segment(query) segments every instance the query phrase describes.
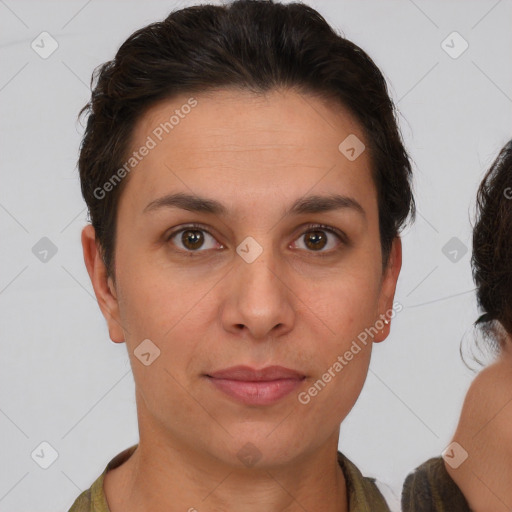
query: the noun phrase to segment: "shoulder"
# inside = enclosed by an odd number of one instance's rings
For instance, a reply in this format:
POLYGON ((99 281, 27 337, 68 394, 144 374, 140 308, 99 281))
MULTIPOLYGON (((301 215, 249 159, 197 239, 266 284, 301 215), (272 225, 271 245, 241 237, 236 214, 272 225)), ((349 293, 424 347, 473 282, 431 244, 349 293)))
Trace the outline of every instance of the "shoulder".
POLYGON ((498 360, 484 369, 475 377, 468 390, 465 398, 457 430, 463 430, 473 435, 482 430, 483 426, 489 432, 510 431, 509 427, 512 421, 512 407, 507 407, 512 401, 512 356, 508 354, 502 354, 498 360))
POLYGON ((138 445, 133 445, 115 456, 107 465, 102 473, 93 483, 90 488, 81 493, 76 499, 68 512, 110 512, 106 499, 104 491, 104 480, 107 472, 118 467, 132 455, 138 445))
POLYGON ((391 512, 383 496, 380 492, 376 484, 375 479, 363 476, 355 464, 348 459, 345 455, 338 451, 338 461, 344 473, 346 482, 349 505, 349 512, 357 511, 358 512, 391 512))
POLYGON ((109 512, 103 493, 103 481, 106 470, 94 481, 91 487, 80 494, 76 499, 68 512, 109 512))
POLYGON ((413 471, 405 480, 402 492, 402 512, 470 512, 469 507, 462 493, 446 471, 442 457, 437 457, 428 460, 413 471))
POLYGON ((512 499, 509 476, 512 469, 512 431, 509 427, 512 423, 512 357, 504 352, 497 361, 484 369, 476 376, 467 392, 457 428, 453 440, 460 444, 468 454, 466 461, 457 468, 446 467, 450 475, 464 493, 468 501, 474 510, 494 510, 500 506, 498 495, 503 502, 512 499), (489 488, 488 482, 492 482, 492 489, 489 488))
POLYGON ((91 508, 91 489, 88 489, 78 496, 71 507, 68 512, 90 512, 91 508))

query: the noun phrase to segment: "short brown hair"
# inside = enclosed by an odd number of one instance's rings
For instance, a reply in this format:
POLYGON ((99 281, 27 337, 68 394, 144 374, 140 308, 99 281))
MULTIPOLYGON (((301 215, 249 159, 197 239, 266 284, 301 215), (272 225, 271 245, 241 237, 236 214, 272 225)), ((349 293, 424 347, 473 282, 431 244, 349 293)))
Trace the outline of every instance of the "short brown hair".
POLYGON ((148 109, 157 102, 184 93, 197 93, 221 87, 234 87, 260 93, 284 87, 339 102, 350 110, 363 127, 373 167, 373 174, 378 196, 380 235, 384 265, 387 261, 392 242, 410 214, 413 219, 415 210, 411 184, 411 165, 398 128, 393 103, 389 96, 384 76, 367 54, 355 44, 337 34, 315 9, 300 3, 279 4, 269 0, 237 0, 223 6, 205 5, 192 6, 173 12, 163 21, 151 24, 133 33, 120 47, 114 59, 105 63, 95 70, 92 81, 93 88, 91 100, 82 110, 88 117, 78 163, 82 191, 108 273, 114 278, 114 256, 117 204, 128 177, 104 197, 98 198, 96 193, 123 164, 135 124, 148 109))

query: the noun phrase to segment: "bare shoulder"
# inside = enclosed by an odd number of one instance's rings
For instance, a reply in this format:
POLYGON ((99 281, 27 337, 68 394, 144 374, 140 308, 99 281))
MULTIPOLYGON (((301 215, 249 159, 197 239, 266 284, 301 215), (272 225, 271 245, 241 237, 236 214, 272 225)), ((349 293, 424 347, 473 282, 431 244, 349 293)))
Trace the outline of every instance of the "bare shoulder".
POLYGON ((481 371, 473 381, 466 395, 456 432, 453 438, 467 454, 467 458, 457 469, 445 462, 446 469, 463 493, 475 512, 509 510, 512 505, 512 494, 508 477, 512 471, 512 356, 504 352, 495 362, 481 371))
POLYGON ((496 434, 503 428, 508 432, 512 423, 512 356, 505 352, 492 364, 485 368, 476 376, 468 390, 463 406, 458 427, 458 430, 464 430, 467 435, 477 436, 485 435, 486 431, 496 434))

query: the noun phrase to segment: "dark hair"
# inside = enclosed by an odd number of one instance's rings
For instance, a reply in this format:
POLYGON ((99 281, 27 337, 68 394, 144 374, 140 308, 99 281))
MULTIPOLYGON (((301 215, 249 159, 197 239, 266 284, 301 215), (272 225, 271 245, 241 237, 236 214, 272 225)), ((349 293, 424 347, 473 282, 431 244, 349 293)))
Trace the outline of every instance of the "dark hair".
POLYGON ((224 88, 235 88, 261 93, 285 87, 340 103, 351 111, 362 126, 373 167, 372 171, 378 195, 380 235, 384 265, 387 261, 393 239, 397 236, 409 215, 414 219, 415 207, 411 184, 411 164, 403 144, 384 77, 372 60, 362 49, 336 33, 316 10, 302 3, 279 4, 269 0, 238 0, 222 6, 196 5, 172 12, 164 21, 151 24, 133 33, 120 47, 114 59, 103 64, 93 72, 91 87, 95 83, 90 101, 82 110, 88 117, 78 163, 82 191, 108 273, 114 278, 114 257, 117 206, 126 178, 100 199, 96 193, 115 173, 125 160, 135 123, 156 102, 184 93, 189 94, 224 88))
POLYGON ((512 335, 512 139, 501 150, 489 169, 479 187, 477 194, 477 220, 473 230, 472 271, 477 290, 477 302, 483 313, 474 324, 482 327, 488 338, 490 333, 497 337, 499 342, 503 344, 504 338, 500 332, 500 325, 509 335, 512 335))

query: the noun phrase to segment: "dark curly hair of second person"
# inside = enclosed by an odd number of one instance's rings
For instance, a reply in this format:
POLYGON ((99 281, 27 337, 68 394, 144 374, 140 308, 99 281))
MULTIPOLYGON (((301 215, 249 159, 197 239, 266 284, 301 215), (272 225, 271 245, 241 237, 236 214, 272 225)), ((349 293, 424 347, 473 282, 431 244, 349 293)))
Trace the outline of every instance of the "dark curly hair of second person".
POLYGON ((495 335, 501 345, 505 340, 496 327, 496 320, 512 337, 512 139, 502 149, 482 181, 477 194, 477 220, 473 232, 473 250, 472 259, 473 277, 476 285, 478 303, 483 312, 476 323, 495 335))

